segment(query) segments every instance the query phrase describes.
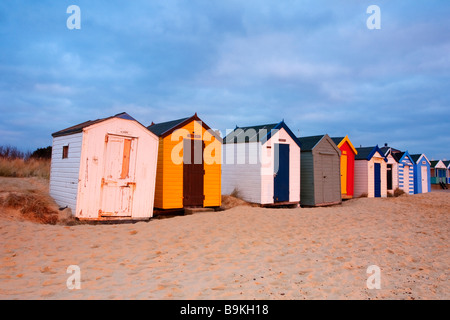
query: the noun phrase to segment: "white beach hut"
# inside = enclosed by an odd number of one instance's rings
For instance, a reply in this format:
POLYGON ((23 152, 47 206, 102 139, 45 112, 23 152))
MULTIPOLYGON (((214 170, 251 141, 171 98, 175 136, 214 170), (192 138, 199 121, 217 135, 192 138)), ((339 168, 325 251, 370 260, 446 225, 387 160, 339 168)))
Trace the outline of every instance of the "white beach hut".
POLYGON ((385 157, 387 161, 386 172, 387 187, 387 191, 393 194, 394 191, 399 187, 398 172, 398 162, 394 156, 395 152, 396 153, 401 151, 392 148, 386 145, 380 149, 385 157))
POLYGON ((72 215, 81 220, 146 220, 153 216, 153 208, 158 148, 158 137, 126 113, 122 113, 111 117, 85 122, 51 134, 53 138, 50 183, 50 194, 61 207, 69 207, 72 211, 72 215))
POLYGON ((354 187, 355 197, 366 195, 368 197, 387 197, 387 180, 386 167, 387 169, 386 159, 383 153, 379 147, 375 146, 376 147, 366 147, 356 148, 358 153, 355 158, 355 185, 354 187))
POLYGON ((242 198, 246 201, 263 205, 282 204, 298 204, 300 200, 300 143, 292 132, 283 121, 279 123, 247 127, 237 127, 223 139, 222 184, 222 194, 229 194, 237 190, 242 198))

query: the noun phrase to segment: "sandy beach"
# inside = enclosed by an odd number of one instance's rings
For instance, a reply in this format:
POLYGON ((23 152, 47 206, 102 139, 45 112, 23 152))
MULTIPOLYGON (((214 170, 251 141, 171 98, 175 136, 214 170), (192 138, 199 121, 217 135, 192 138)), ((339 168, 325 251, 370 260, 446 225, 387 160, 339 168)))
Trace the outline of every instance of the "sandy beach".
MULTIPOLYGON (((427 194, 377 199, 362 198, 350 200, 334 207, 282 209, 253 207, 244 205, 218 212, 206 212, 130 224, 90 225, 43 224, 23 218, 15 209, 0 207, 0 239, 2 243, 0 251, 0 299, 446 299, 450 299, 449 270, 450 192, 432 192, 427 194), (81 289, 70 290, 67 286, 67 269, 71 264, 80 267, 81 289), (369 276, 366 271, 370 265, 377 265, 381 270, 381 289, 368 289, 366 283, 369 276)), ((13 192, 26 186, 31 193, 45 192, 45 185, 42 181, 30 179, 14 180, 2 178, 2 193, 13 192)))

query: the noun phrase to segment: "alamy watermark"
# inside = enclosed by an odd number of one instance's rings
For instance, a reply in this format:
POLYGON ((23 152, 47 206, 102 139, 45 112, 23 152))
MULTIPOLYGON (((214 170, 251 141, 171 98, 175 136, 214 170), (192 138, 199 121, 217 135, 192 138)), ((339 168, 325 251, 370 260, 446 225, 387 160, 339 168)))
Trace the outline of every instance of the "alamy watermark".
POLYGON ((77 29, 81 29, 81 10, 79 6, 75 5, 71 5, 67 8, 66 12, 67 14, 71 14, 68 18, 66 22, 66 25, 69 30, 77 29))
POLYGON ((75 289, 77 290, 81 289, 81 270, 79 266, 77 265, 70 265, 67 269, 66 273, 71 274, 68 278, 66 282, 67 287, 70 291, 75 289))
POLYGON ((367 14, 371 14, 368 18, 366 22, 366 25, 369 30, 380 29, 381 29, 381 10, 379 6, 375 5, 371 5, 367 8, 366 12, 367 14))
POLYGON ((369 276, 366 282, 367 288, 372 290, 373 289, 381 289, 381 270, 379 266, 375 265, 372 265, 368 267, 366 273, 371 276, 369 276))
MULTIPOLYGON (((377 5, 370 5, 366 11, 367 14, 371 14, 366 21, 366 25, 369 30, 377 29, 377 30, 381 29, 381 8, 377 5)), ((79 6, 75 5, 70 5, 66 11, 67 14, 71 14, 66 21, 66 25, 69 30, 77 29, 77 30, 81 29, 81 10, 79 6)))

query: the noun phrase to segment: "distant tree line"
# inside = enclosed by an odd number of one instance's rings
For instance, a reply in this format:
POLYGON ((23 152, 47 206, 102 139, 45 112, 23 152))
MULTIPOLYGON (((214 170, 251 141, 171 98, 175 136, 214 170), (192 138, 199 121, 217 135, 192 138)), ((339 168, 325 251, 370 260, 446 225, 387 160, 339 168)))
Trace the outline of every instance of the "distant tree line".
POLYGON ((28 151, 24 152, 13 146, 0 146, 0 158, 13 160, 16 159, 22 159, 26 160, 31 159, 51 159, 52 147, 50 146, 43 148, 39 148, 32 152, 28 151))

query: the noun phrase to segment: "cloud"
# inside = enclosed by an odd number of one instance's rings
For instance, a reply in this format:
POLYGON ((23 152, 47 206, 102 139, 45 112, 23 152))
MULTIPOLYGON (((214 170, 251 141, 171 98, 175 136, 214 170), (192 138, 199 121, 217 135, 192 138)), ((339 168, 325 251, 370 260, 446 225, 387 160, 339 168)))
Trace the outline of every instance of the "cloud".
POLYGON ((66 25, 68 1, 24 1, 0 3, 0 72, 3 76, 0 80, 0 130, 32 139, 19 139, 10 134, 2 136, 3 141, 25 147, 35 148, 51 143, 50 133, 77 123, 126 111, 144 124, 180 118, 197 112, 209 125, 223 130, 234 126, 277 122, 284 118, 294 131, 305 135, 329 132, 334 135, 350 135, 356 144, 371 145, 387 142, 398 143, 398 148, 423 150, 432 157, 449 157, 450 144, 445 134, 450 103, 450 47, 448 19, 450 8, 445 1, 421 2, 379 0, 382 14, 382 30, 370 31, 366 27, 368 1, 323 1, 319 7, 315 1, 270 1, 266 0, 188 1, 76 1, 81 9, 81 30, 67 30, 66 25))

